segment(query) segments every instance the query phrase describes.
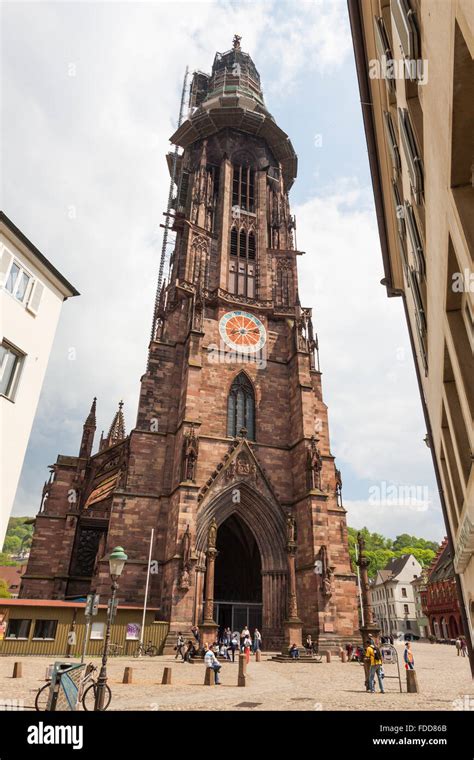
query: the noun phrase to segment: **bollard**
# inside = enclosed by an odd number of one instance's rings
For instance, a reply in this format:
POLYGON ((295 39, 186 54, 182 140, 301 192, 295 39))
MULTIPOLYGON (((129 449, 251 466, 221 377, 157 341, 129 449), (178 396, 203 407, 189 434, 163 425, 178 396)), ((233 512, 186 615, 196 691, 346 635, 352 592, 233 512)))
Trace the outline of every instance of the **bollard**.
POLYGON ((347 653, 343 650, 342 649, 340 653, 341 661, 343 663, 347 662, 347 653))
POLYGON ((171 677, 172 671, 171 667, 165 667, 163 672, 162 681, 162 685, 168 685, 172 683, 171 677))
POLYGON ((416 671, 408 669, 406 672, 407 680, 407 693, 418 693, 419 691, 416 674, 416 671))
POLYGON ((331 662, 331 654, 330 650, 327 650, 326 653, 326 662, 329 663, 331 662))
POLYGON ((238 687, 246 687, 246 658, 244 654, 239 654, 239 660, 238 683, 238 687))
POLYGON ((13 674, 12 678, 21 678, 22 676, 22 663, 20 662, 16 662, 14 663, 13 674))
POLYGON ((257 650, 255 654, 255 660, 256 662, 260 662, 261 660, 261 654, 260 650, 257 650))
POLYGON ((132 683, 133 675, 133 668, 131 667, 125 667, 123 677, 122 684, 127 684, 132 683))
POLYGON ((206 667, 205 670, 205 674, 204 685, 209 686, 213 686, 215 683, 215 679, 214 672, 212 668, 206 667))

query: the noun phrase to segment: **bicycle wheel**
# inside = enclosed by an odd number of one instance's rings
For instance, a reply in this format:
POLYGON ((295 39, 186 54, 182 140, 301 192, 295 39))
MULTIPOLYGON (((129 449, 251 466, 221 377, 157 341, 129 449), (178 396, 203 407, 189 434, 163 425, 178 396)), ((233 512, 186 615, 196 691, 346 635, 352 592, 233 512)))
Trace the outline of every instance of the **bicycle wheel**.
MULTIPOLYGON (((83 695, 82 700, 82 704, 85 711, 94 711, 97 689, 97 684, 93 683, 86 689, 83 695)), ((103 711, 107 710, 109 705, 111 701, 112 695, 110 687, 106 684, 105 691, 104 700, 102 710, 103 711)))
POLYGON ((35 709, 38 711, 43 711, 47 710, 48 703, 50 694, 50 684, 49 682, 42 687, 38 691, 35 698, 35 709))
POLYGON ((151 657, 153 657, 157 655, 158 653, 157 647, 153 646, 150 646, 145 653, 151 657))

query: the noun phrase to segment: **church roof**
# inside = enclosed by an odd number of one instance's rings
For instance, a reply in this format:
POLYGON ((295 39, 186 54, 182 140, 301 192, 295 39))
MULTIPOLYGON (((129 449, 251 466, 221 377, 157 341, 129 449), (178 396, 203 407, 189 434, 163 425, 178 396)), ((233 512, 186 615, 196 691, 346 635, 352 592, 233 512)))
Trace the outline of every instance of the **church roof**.
POLYGON ((265 106, 258 72, 249 54, 242 51, 240 47, 240 37, 236 46, 234 37, 234 47, 225 53, 217 53, 213 65, 211 75, 200 72, 194 72, 191 88, 189 116, 171 137, 170 142, 186 149, 195 142, 210 136, 226 128, 233 128, 262 138, 266 141, 277 161, 281 162, 283 178, 286 190, 290 189, 297 175, 297 157, 288 135, 279 127, 265 106))

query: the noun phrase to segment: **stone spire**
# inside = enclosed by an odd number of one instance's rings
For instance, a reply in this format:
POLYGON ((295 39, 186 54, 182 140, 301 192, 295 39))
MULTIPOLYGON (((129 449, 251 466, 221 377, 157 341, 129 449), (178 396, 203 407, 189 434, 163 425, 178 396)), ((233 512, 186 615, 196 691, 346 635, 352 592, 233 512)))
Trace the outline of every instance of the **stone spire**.
POLYGON ((94 437, 96 426, 96 397, 94 397, 89 414, 88 415, 83 426, 83 433, 80 447, 79 458, 88 458, 91 456, 94 437))
POLYGON ((125 439, 126 436, 125 431, 125 425, 124 416, 122 411, 123 405, 123 401, 120 401, 116 412, 110 427, 108 435, 105 439, 101 439, 100 450, 107 448, 116 444, 125 439))

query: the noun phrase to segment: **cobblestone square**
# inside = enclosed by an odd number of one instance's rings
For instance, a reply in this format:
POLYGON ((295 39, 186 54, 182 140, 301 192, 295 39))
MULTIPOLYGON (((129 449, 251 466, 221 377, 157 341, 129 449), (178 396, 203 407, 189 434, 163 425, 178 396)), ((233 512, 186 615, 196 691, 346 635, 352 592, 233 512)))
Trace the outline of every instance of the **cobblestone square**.
MULTIPOLYGON (((169 656, 141 659, 111 658, 108 663, 108 681, 113 693, 110 710, 170 711, 237 710, 241 711, 278 710, 312 711, 351 710, 474 710, 474 688, 467 658, 457 657, 455 647, 416 642, 413 646, 419 689, 419 694, 407 694, 405 670, 401 664, 402 694, 396 678, 385 678, 386 694, 364 692, 364 669, 357 663, 342 663, 333 656, 331 663, 306 663, 300 662, 280 663, 269 660, 270 654, 265 654, 259 664, 251 660, 247 670, 247 687, 237 687, 238 663, 224 663, 221 672, 222 686, 204 687, 204 663, 185 664, 169 656), (172 667, 172 685, 160 685, 164 666, 172 667), (125 667, 133 667, 133 683, 121 684, 125 667)), ((23 701, 23 709, 34 709, 35 694, 44 682, 46 667, 54 660, 46 657, 1 657, 0 662, 0 702, 7 707, 15 700, 23 701), (14 661, 22 662, 23 678, 12 679, 14 661)), ((386 676, 396 675, 396 665, 386 665, 386 676)), ((401 659, 403 655, 403 644, 397 647, 401 659)))

